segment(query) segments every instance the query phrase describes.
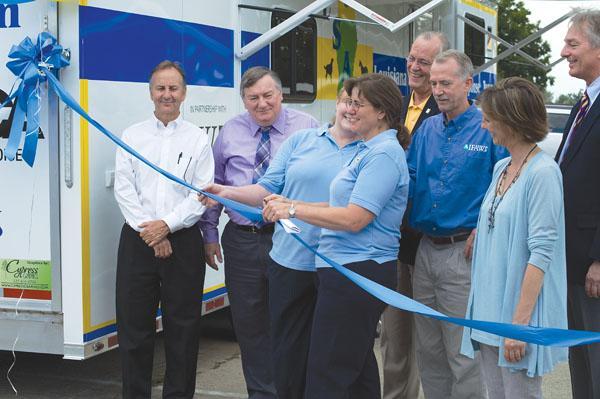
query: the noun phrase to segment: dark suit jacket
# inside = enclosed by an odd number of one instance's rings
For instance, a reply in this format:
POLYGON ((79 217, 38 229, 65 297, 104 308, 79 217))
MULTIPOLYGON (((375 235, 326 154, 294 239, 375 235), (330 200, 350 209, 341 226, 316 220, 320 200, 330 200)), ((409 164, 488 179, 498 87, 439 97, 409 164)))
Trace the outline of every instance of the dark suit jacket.
MULTIPOLYGON (((593 260, 600 260, 600 97, 598 97, 588 111, 567 149, 560 167, 563 177, 565 211, 567 276, 569 283, 583 285, 589 267, 593 260)), ((564 146, 569 131, 579 108, 577 103, 572 110, 556 157, 557 161, 564 146)))
MULTIPOLYGON (((401 262, 414 265, 416 253, 421 237, 421 233, 409 228, 403 228, 401 232, 400 249, 398 258, 401 262)), ((419 117, 412 131, 412 135, 414 136, 422 122, 429 117, 441 113, 432 94, 427 101, 424 108, 419 117)), ((405 121, 410 100, 411 93, 403 99, 403 105, 401 117, 403 122, 405 121)))
MULTIPOLYGON (((413 135, 415 133, 423 121, 429 117, 440 113, 436 102, 432 94, 427 101, 424 108, 419 117, 412 131, 413 135)), ((403 100, 403 104, 401 118, 404 124, 408 110, 410 100, 411 92, 403 100)))

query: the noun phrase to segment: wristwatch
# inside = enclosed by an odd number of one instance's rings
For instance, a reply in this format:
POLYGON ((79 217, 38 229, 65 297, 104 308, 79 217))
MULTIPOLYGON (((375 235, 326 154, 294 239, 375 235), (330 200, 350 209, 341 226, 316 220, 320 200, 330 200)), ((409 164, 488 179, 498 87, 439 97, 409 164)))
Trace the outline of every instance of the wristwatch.
POLYGON ((291 218, 295 218, 296 213, 296 209, 293 202, 292 202, 288 210, 289 217, 291 218))

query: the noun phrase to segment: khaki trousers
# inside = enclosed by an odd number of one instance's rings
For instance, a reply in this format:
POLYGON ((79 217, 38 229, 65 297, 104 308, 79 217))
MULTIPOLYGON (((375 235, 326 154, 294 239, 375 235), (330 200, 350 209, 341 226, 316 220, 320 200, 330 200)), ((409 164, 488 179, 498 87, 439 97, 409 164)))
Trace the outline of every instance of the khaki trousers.
MULTIPOLYGON (((476 399, 484 397, 477 355, 474 360, 460 354, 463 327, 457 325, 439 321, 434 319, 415 315, 415 329, 417 360, 423 391, 427 399, 476 399)), ((471 265, 464 255, 465 241, 444 245, 436 245, 424 236, 420 243, 417 253, 413 277, 413 289, 414 299, 449 316, 464 318, 470 290, 471 265)))
MULTIPOLYGON (((380 345, 383 364, 383 399, 413 399, 419 396, 420 385, 413 335, 413 317, 412 313, 404 311, 388 306, 381 317, 382 325, 380 345)), ((406 264, 399 261, 397 276, 397 292, 408 297, 412 298, 411 265, 406 264)))

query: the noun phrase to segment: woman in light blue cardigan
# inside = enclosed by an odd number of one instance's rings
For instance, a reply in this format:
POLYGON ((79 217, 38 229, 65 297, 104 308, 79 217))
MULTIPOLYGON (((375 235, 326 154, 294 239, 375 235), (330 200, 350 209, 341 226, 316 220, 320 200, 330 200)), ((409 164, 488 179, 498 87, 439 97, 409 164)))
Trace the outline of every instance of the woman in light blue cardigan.
MULTIPOLYGON (((546 113, 542 94, 533 83, 521 78, 509 78, 501 81, 495 86, 484 91, 479 100, 483 113, 483 127, 489 130, 495 144, 506 146, 511 156, 496 163, 492 181, 481 207, 473 256, 471 289, 466 318, 543 327, 567 328, 564 214, 561 173, 556 163, 536 145, 547 135, 546 113)), ((542 375, 551 371, 556 363, 567 360, 567 349, 528 344, 465 327, 461 352, 473 358, 475 350, 481 350, 482 375, 490 398, 541 398, 542 375)))

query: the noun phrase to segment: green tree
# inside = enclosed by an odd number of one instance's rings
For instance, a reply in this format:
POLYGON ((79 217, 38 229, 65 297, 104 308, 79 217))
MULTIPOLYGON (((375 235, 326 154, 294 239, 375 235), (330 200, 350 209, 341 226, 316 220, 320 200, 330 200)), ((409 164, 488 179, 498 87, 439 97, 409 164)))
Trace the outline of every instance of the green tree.
POLYGON ((556 104, 571 105, 575 105, 579 100, 583 94, 583 92, 581 89, 578 93, 574 93, 562 94, 558 96, 556 100, 556 104))
MULTIPOLYGON (((498 8, 498 26, 499 36, 511 44, 515 44, 540 29, 540 22, 533 23, 529 21, 530 12, 525 7, 523 1, 507 0, 497 0, 498 8)), ((517 54, 512 54, 498 63, 497 71, 499 79, 512 76, 518 76, 530 80, 543 90, 554 83, 554 78, 550 76, 542 69, 534 65, 528 60, 517 54)), ((550 60, 550 45, 545 41, 539 38, 520 49, 526 53, 536 59, 545 64, 549 64, 550 60)), ((502 45, 498 45, 498 55, 507 48, 502 45)))
POLYGON ((553 103, 554 99, 554 94, 546 89, 542 89, 542 93, 544 97, 544 100, 546 104, 550 104, 553 103))

